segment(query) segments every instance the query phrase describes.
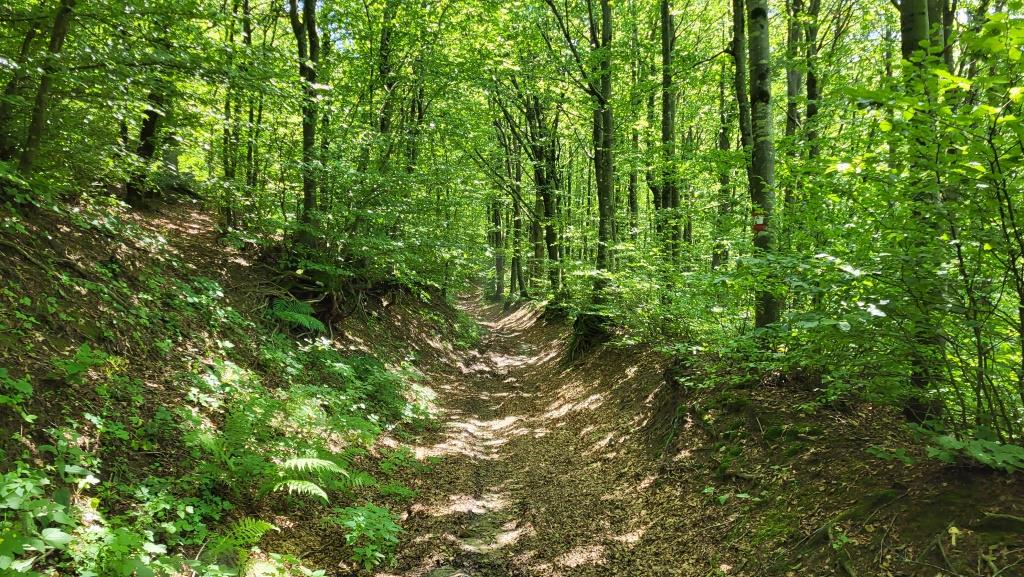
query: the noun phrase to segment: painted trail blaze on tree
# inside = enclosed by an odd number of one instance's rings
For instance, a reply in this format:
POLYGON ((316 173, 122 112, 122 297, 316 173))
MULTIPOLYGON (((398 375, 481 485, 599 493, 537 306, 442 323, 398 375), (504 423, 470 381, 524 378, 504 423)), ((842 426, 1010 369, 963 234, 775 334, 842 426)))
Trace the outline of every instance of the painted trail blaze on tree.
MULTIPOLYGON (((772 125, 770 52, 767 0, 748 0, 748 41, 749 49, 752 147, 750 165, 750 196, 753 207, 752 218, 753 244, 761 253, 762 258, 770 256, 775 250, 775 239, 770 224, 775 202, 774 142, 772 125)), ((755 291, 755 327, 765 327, 779 320, 780 302, 772 287, 761 287, 755 291)))

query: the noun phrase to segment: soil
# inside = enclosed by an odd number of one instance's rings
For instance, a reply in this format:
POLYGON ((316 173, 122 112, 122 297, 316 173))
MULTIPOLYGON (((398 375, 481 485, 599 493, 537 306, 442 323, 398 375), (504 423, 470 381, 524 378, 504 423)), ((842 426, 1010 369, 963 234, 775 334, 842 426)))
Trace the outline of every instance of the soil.
POLYGON ((541 309, 529 303, 510 309, 469 298, 460 305, 487 330, 477 349, 426 356, 428 379, 438 395, 440 427, 415 442, 419 459, 439 459, 428 471, 405 480, 420 493, 401 521, 405 529, 396 566, 377 577, 403 577, 813 575, 1024 575, 1024 532, 985 530, 993 519, 1022 521, 1024 495, 1020 478, 974 469, 949 467, 921 458, 911 466, 871 458, 864 449, 906 441, 898 414, 867 404, 808 412, 797 409, 816 395, 775 375, 740 387, 685 388, 666 378, 679 372, 666 358, 645 348, 602 345, 579 362, 567 363, 568 325, 544 322, 541 309))
MULTIPOLYGON (((397 364, 407 361, 425 374, 422 383, 436 393, 436 425, 421 431, 396 431, 380 442, 385 446, 410 445, 425 466, 407 470, 402 481, 418 493, 412 504, 395 502, 404 530, 394 566, 376 571, 377 577, 713 576, 1024 576, 1024 476, 934 461, 908 434, 902 417, 889 408, 851 401, 841 406, 819 406, 813 381, 783 375, 747 376, 735 368, 722 369, 712 357, 688 359, 684 366, 642 345, 603 344, 569 363, 569 321, 546 318, 540 305, 528 301, 507 307, 468 297, 458 303, 485 331, 478 344, 464 348, 457 344, 455 313, 438 295, 429 303, 397 290, 377 295, 331 330, 340 348, 372 352, 397 364), (903 450, 908 462, 878 459, 871 449, 903 450)), ((129 247, 101 229, 85 234, 58 222, 38 221, 32 238, 43 239, 42 230, 58 230, 46 246, 40 239, 24 248, 72 274, 91 279, 87 263, 114 262, 135 287, 137 274, 158 263, 188 276, 208 276, 222 284, 227 302, 245 315, 255 315, 279 289, 276 276, 251 250, 230 248, 219 242, 212 218, 186 203, 124 216, 162 242, 129 247)), ((68 301, 74 324, 40 313, 43 323, 32 342, 0 341, 0 362, 25 374, 47 375, 50 357, 63 357, 96 326, 125 312, 92 294, 68 301)), ((325 534, 317 506, 284 515, 271 503, 246 503, 237 513, 272 519, 283 529, 261 544, 266 550, 294 553, 333 577, 365 574, 350 564, 342 533, 325 534)), ((145 394, 170 407, 181 394, 166 382, 169 361, 135 349, 149 334, 128 340, 113 327, 107 344, 111 351, 132 359, 132 374, 159 385, 145 394)), ((51 389, 40 378, 34 407, 41 427, 58 424, 92 398, 85 385, 71 393, 51 389)), ((20 294, 47 295, 54 282, 23 254, 8 247, 0 255, 0 270, 20 294)), ((180 447, 146 457, 161 475, 175 475, 180 447)), ((194 341, 206 338, 189 325, 181 327, 194 341)), ((0 445, 9 457, 25 447, 0 445)))

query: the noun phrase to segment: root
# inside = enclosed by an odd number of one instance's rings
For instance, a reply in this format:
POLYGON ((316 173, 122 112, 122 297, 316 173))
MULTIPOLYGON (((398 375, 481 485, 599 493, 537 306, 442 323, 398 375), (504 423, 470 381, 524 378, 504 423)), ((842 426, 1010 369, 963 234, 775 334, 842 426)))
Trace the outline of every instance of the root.
POLYGON ((607 342, 611 336, 611 332, 608 327, 609 321, 607 317, 599 313, 592 312, 581 312, 576 318, 573 325, 573 331, 568 350, 569 360, 576 361, 598 346, 607 342))

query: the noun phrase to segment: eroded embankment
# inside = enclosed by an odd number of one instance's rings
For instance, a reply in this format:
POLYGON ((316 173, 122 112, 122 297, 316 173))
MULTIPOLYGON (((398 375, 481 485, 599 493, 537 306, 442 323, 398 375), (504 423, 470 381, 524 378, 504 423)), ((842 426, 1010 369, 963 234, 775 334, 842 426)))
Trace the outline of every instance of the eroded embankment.
POLYGON ((923 458, 908 466, 871 458, 865 448, 901 444, 899 419, 891 411, 866 404, 831 408, 813 405, 819 392, 773 375, 764 380, 730 379, 731 385, 695 386, 703 367, 672 371, 684 384, 666 383, 667 360, 643 348, 601 347, 576 364, 565 363, 565 327, 544 324, 529 304, 509 312, 471 300, 463 305, 488 330, 477 350, 453 351, 432 363, 427 380, 437 392, 443 426, 418 440, 417 456, 440 459, 427 471, 408 481, 420 494, 403 519, 405 531, 396 568, 377 574, 415 577, 603 575, 657 576, 756 575, 1014 575, 1023 545, 1020 531, 992 528, 992 513, 1020 515, 1024 508, 1019 480, 1004 475, 946 468, 923 458), (954 545, 949 528, 960 530, 954 545))

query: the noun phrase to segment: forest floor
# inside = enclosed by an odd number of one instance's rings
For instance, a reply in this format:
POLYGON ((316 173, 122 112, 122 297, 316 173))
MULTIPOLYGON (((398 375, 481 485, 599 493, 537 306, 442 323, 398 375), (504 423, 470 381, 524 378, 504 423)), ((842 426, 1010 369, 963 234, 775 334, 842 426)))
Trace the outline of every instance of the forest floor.
MULTIPOLYGON (((628 553, 652 523, 636 496, 649 481, 644 451, 635 438, 621 435, 601 407, 612 400, 608 392, 599 392, 606 375, 594 374, 592 365, 568 366, 564 362, 564 329, 543 324, 535 307, 525 305, 506 315, 500 306, 473 300, 462 303, 487 330, 477 350, 467 351, 451 369, 433 375, 443 407, 444 426, 417 446, 418 458, 442 457, 432 474, 420 485, 421 497, 405 521, 409 537, 400 552, 400 575, 433 577, 556 574, 568 571, 580 575, 637 574, 628 553)), ((641 356, 628 356, 606 351, 629 366, 619 366, 626 375, 655 382, 662 378, 659 364, 641 356)), ((685 566, 683 558, 664 556, 659 570, 649 574, 669 574, 668 568, 685 566)), ((695 554, 699 544, 690 543, 695 554)))
POLYGON ((472 577, 543 576, 880 575, 1024 575, 1021 480, 983 470, 944 467, 920 458, 906 464, 871 458, 864 450, 873 446, 900 446, 898 415, 866 405, 812 411, 797 408, 816 393, 775 383, 687 390, 666 381, 667 358, 644 347, 603 346, 578 363, 566 362, 567 327, 542 321, 541 309, 530 302, 508 309, 475 298, 460 303, 486 330, 478 348, 467 350, 447 349, 437 358, 424 355, 429 384, 436 390, 441 425, 415 443, 418 458, 440 458, 430 470, 406 481, 420 493, 401 521, 406 530, 399 549, 397 566, 377 577, 472 577))
MULTIPOLYGON (((340 347, 412 361, 435 396, 434 425, 419 433, 401 431, 382 440, 383 447, 409 446, 425 467, 406 471, 402 482, 418 493, 398 521, 403 528, 395 565, 375 571, 375 577, 787 576, 959 576, 1024 577, 1024 478, 983 469, 945 465, 925 457, 925 448, 911 441, 897 412, 867 403, 819 406, 818 392, 795 379, 737 374, 710 385, 698 358, 685 370, 646 345, 602 345, 577 362, 567 362, 568 324, 544 321, 543 303, 525 301, 506 306, 473 296, 457 303, 483 329, 479 343, 466 346, 449 329, 454 312, 446 305, 396 293, 367 302, 367 310, 333 327, 340 347), (907 459, 879 459, 867 452, 871 447, 893 451, 907 459)), ((217 245, 211 219, 191 209, 172 208, 141 221, 167 237, 172 248, 198 271, 219 271, 228 300, 243 308, 257 290, 244 257, 217 245)), ((332 576, 363 574, 347 562, 338 535, 323 534, 305 519, 277 538, 282 548, 313 552, 302 555, 332 576)))
MULTIPOLYGON (((377 568, 376 577, 737 576, 1024 576, 1024 478, 961 464, 950 466, 929 458, 896 411, 857 400, 823 405, 812 383, 782 375, 709 374, 705 356, 673 362, 647 345, 605 344, 574 362, 567 362, 568 324, 544 321, 542 303, 527 301, 504 306, 473 297, 456 304, 482 327, 479 342, 473 343, 458 328, 463 318, 436 294, 430 303, 403 290, 391 289, 369 296, 362 310, 330 328, 338 349, 373 353, 396 367, 410 366, 423 375, 416 385, 433 390, 433 423, 423 428, 402 425, 377 441, 369 460, 407 446, 422 464, 395 472, 396 480, 416 491, 414 499, 387 502, 403 529, 394 566, 377 568)), ((60 317, 43 310, 20 338, 0 332, 0 365, 41 376, 76 343, 95 341, 128 360, 132 376, 155 385, 143 389, 144 410, 181 404, 186 392, 174 374, 191 374, 206 364, 210 344, 231 335, 239 361, 260 370, 242 349, 255 348, 242 334, 214 333, 183 316, 181 332, 188 335, 171 357, 146 352, 145 342, 163 337, 131 324, 130 309, 108 305, 132 297, 152 272, 216 279, 225 302, 245 317, 257 319, 265 307, 274 274, 252 249, 227 247, 218 237, 213 219, 194 204, 158 206, 144 215, 128 213, 122 217, 146 232, 145 243, 103 221, 87 230, 61 216, 38 217, 31 236, 0 235, 5 243, 32 241, 0 255, 0 277, 12 279, 9 306, 17 306, 19 294, 44 295, 62 290, 26 254, 101 284, 101 266, 127 272, 105 301, 95 296, 67 298, 60 317)), ((321 523, 328 509, 310 502, 296 508, 280 497, 238 502, 238 513, 272 520, 280 528, 260 544, 265 551, 287 551, 334 577, 368 574, 351 564, 343 530, 321 523)), ((67 383, 41 377, 33 410, 50 427, 90 408, 91 383, 79 383, 70 395, 67 383)), ((105 457, 139 474, 182 475, 183 449, 171 438, 166 447, 137 456, 111 444, 105 457)), ((173 287, 152 309, 165 315, 181 298, 173 287)), ((268 388, 284 386, 266 373, 268 388)), ((170 283, 171 276, 156 276, 151 283, 170 283)))

